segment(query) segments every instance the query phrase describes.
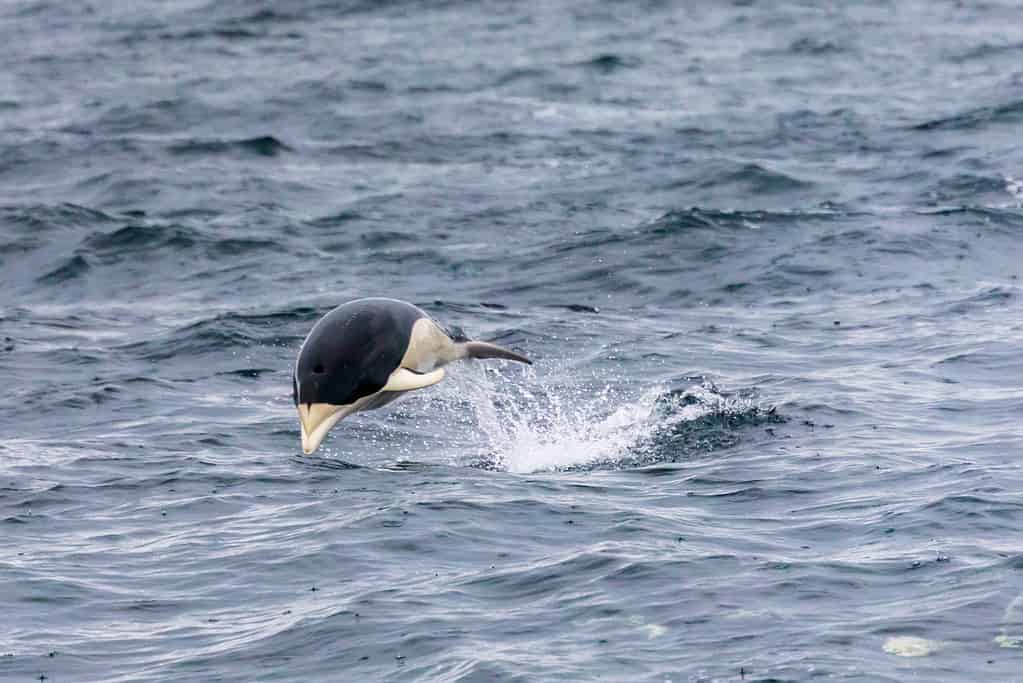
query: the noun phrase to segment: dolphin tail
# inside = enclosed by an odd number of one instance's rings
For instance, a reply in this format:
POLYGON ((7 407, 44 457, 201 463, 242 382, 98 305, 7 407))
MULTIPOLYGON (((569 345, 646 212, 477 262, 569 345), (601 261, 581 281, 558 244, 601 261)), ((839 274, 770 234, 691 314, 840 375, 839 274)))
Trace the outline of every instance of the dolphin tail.
POLYGON ((488 342, 478 341, 466 341, 459 344, 464 351, 464 357, 483 359, 496 358, 510 360, 527 364, 532 364, 531 360, 525 356, 488 342))

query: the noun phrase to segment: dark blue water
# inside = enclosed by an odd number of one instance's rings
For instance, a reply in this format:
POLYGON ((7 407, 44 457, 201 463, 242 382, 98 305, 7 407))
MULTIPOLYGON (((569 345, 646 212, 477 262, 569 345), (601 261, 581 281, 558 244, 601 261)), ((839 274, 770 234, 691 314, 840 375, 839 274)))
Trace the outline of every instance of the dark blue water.
POLYGON ((833 10, 802 2, 472 3, 195 0, 62 3, 18 0, 0 6, 0 562, 0 679, 14 681, 1012 681, 1023 671, 1023 296, 1023 23, 1016 3, 854 2, 833 10), (297 347, 316 319, 338 303, 369 294, 409 299, 445 323, 530 354, 537 364, 463 363, 438 386, 341 422, 315 457, 302 457, 290 378, 297 347))

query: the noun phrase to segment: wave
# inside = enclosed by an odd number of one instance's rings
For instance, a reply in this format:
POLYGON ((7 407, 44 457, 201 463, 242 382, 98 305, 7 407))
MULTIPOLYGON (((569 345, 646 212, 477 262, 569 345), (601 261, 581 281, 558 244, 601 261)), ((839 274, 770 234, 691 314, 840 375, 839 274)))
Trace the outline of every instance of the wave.
MULTIPOLYGON (((308 307, 293 307, 274 312, 257 314, 230 312, 203 319, 177 328, 167 334, 144 341, 118 346, 117 350, 126 351, 144 360, 159 361, 177 357, 189 357, 211 353, 220 354, 230 353, 234 350, 256 346, 277 346, 282 344, 296 347, 302 336, 282 333, 282 327, 287 328, 290 323, 303 323, 303 329, 310 322, 319 318, 325 311, 308 307)), ((243 373, 263 373, 261 369, 243 371, 243 373)))
POLYGON ((167 148, 169 152, 178 155, 210 155, 240 152, 257 156, 270 157, 275 157, 287 152, 294 151, 291 147, 272 135, 265 135, 250 138, 219 140, 189 140, 172 144, 167 148))
POLYGON ((1017 124, 1023 121, 1023 100, 1017 100, 997 105, 990 105, 968 109, 962 112, 929 120, 912 126, 912 129, 920 131, 941 130, 971 130, 984 127, 990 124, 1017 124))
POLYGON ((28 205, 10 205, 0 207, 0 226, 7 228, 18 228, 31 232, 52 230, 63 228, 76 228, 114 223, 118 220, 115 216, 95 209, 71 203, 61 203, 53 205, 32 204, 28 205))
POLYGON ((237 256, 246 252, 275 249, 281 246, 279 241, 246 237, 224 237, 207 234, 197 229, 175 224, 131 224, 110 232, 91 235, 84 244, 90 251, 108 258, 115 258, 140 252, 153 252, 189 250, 199 246, 210 256, 237 256))
POLYGON ((635 68, 641 66, 641 61, 638 57, 620 55, 609 53, 603 53, 591 59, 578 63, 578 66, 604 74, 610 74, 625 69, 635 68))
POLYGON ((91 266, 87 260, 80 254, 76 254, 65 260, 55 268, 36 278, 36 283, 47 285, 56 285, 77 279, 85 275, 91 270, 91 266))
POLYGON ((709 193, 720 194, 724 196, 751 196, 769 194, 781 194, 809 190, 815 187, 816 183, 757 163, 747 162, 743 163, 726 159, 718 159, 694 165, 691 174, 665 184, 662 188, 669 190, 692 189, 705 196, 709 193))

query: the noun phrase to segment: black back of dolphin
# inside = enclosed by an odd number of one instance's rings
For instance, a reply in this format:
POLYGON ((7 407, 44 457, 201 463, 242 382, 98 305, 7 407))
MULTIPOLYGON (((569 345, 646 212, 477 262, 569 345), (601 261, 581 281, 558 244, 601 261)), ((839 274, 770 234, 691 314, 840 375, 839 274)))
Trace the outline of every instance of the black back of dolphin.
POLYGON ((380 390, 386 385, 391 374, 399 365, 408 347, 413 325, 427 314, 413 305, 393 299, 372 298, 356 300, 339 306, 319 320, 309 334, 300 352, 293 381, 294 402, 307 404, 322 403, 346 405, 380 390))

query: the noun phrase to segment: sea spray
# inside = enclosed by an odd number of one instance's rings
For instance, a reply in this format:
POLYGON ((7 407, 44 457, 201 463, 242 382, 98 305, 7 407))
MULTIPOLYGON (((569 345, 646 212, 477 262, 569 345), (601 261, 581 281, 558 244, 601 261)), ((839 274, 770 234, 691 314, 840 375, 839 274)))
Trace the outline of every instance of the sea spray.
POLYGON ((522 473, 585 467, 618 468, 675 459, 678 452, 685 452, 677 442, 680 433, 688 434, 686 427, 719 415, 710 427, 735 426, 747 420, 735 418, 771 418, 774 414, 763 410, 751 396, 726 396, 709 383, 694 384, 685 389, 671 390, 660 384, 635 392, 619 382, 592 380, 568 385, 540 380, 533 368, 517 369, 514 377, 504 375, 499 369, 478 364, 463 371, 451 388, 461 397, 460 405, 468 408, 479 436, 479 447, 469 458, 470 465, 522 473))

